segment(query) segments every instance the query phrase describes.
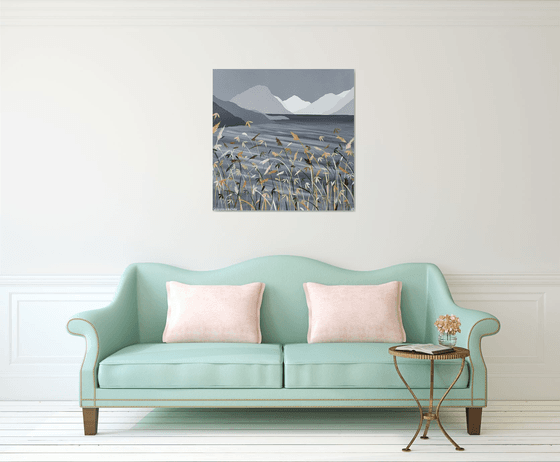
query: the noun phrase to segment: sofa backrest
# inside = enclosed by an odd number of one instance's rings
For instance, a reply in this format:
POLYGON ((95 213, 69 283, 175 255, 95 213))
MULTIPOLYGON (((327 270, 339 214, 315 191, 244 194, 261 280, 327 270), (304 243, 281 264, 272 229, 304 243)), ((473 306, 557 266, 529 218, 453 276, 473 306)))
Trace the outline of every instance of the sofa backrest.
POLYGON ((138 306, 139 334, 141 343, 157 343, 162 341, 162 335, 166 322, 167 308, 166 281, 173 281, 201 285, 239 285, 254 282, 266 283, 261 310, 262 343, 307 343, 308 311, 303 286, 306 281, 332 285, 380 284, 397 280, 403 282, 401 305, 403 320, 408 342, 424 342, 427 325, 427 272, 429 264, 419 263, 404 264, 372 271, 352 271, 333 266, 309 258, 290 256, 270 256, 253 259, 222 269, 207 271, 193 271, 156 263, 136 263, 138 306))

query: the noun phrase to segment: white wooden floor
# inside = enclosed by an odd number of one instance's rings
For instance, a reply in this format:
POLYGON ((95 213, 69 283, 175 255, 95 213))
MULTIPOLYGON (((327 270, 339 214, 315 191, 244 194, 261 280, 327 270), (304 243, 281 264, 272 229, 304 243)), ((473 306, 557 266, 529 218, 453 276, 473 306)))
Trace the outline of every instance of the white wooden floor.
POLYGON ((100 409, 99 435, 83 437, 81 410, 75 402, 11 402, 0 402, 0 461, 299 461, 529 461, 560 461, 560 401, 509 402, 496 401, 483 411, 482 432, 481 436, 469 436, 466 431, 464 409, 447 409, 441 420, 449 433, 466 451, 458 453, 441 433, 437 425, 430 427, 429 440, 417 439, 409 453, 401 452, 417 428, 418 410, 352 409, 229 409, 196 410, 178 409, 100 409))

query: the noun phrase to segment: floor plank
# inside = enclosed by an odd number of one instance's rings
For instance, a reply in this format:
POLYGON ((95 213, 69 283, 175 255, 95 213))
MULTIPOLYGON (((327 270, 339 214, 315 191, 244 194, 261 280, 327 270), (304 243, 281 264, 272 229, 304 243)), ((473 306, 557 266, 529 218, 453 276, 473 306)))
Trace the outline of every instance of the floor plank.
POLYGON ((430 428, 430 440, 416 440, 410 453, 403 453, 402 448, 407 445, 416 429, 419 410, 398 408, 394 409, 151 409, 120 408, 101 409, 98 436, 83 436, 81 409, 73 402, 11 402, 0 402, 0 461, 196 461, 283 461, 320 462, 337 461, 430 461, 443 460, 466 461, 560 461, 560 401, 493 401, 483 412, 482 435, 467 435, 464 409, 450 408, 442 410, 442 422, 452 437, 466 449, 458 453, 435 425, 430 428))
MULTIPOLYGON (((287 445, 258 443, 249 446, 238 444, 211 445, 205 444, 193 445, 183 444, 165 445, 161 444, 147 445, 97 445, 93 446, 71 445, 62 448, 57 445, 11 445, 2 447, 2 452, 7 453, 75 453, 79 454, 86 453, 176 453, 184 452, 203 453, 211 453, 217 450, 223 453, 233 453, 238 452, 242 446, 244 452, 249 453, 281 452, 288 453, 305 453, 324 452, 328 445, 328 452, 339 453, 387 452, 391 450, 400 450, 403 446, 399 444, 337 444, 325 445, 309 444, 287 445)), ((506 445, 500 449, 502 453, 530 452, 541 453, 560 453, 560 445, 518 445, 510 446, 506 445)), ((429 443, 432 445, 438 445, 437 452, 450 453, 455 453, 454 448, 444 440, 429 443)), ((484 445, 469 445, 468 450, 472 453, 485 453, 489 449, 484 445)), ((427 448, 423 447, 421 452, 426 452, 427 448)))
MULTIPOLYGON (((411 453, 404 453, 396 446, 393 451, 374 453, 369 452, 357 453, 344 453, 340 454, 328 452, 314 453, 250 453, 246 452, 226 453, 217 452, 209 453, 160 453, 155 460, 153 454, 145 453, 140 454, 134 453, 103 454, 103 461, 109 462, 132 461, 171 461, 175 462, 192 461, 227 462, 298 462, 303 461, 316 462, 347 462, 358 461, 363 462, 376 461, 422 461, 447 460, 473 462, 483 461, 512 462, 512 460, 521 462, 528 461, 549 461, 558 462, 558 454, 550 453, 551 454, 529 452, 525 453, 516 453, 514 457, 509 453, 493 453, 490 459, 487 453, 478 453, 456 452, 452 454, 415 450, 411 453)), ((56 454, 42 454, 40 461, 68 462, 99 461, 99 454, 58 453, 56 454)), ((21 454, 14 454, 0 455, 0 461, 7 461, 14 462, 25 461, 34 462, 39 460, 35 454, 21 454)))

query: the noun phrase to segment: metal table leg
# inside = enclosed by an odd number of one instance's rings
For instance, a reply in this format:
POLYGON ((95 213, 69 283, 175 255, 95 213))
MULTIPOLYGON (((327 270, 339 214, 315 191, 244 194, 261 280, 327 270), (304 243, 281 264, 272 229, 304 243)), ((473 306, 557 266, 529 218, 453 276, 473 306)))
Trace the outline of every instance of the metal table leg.
POLYGON ((427 421, 423 435, 420 437, 423 439, 429 439, 427 435, 430 426, 431 420, 432 422, 434 416, 433 412, 433 399, 434 377, 434 359, 431 360, 430 383, 430 391, 429 406, 429 410, 427 414, 423 418, 427 420, 427 421), (427 419, 426 418, 427 416, 432 417, 427 419))
POLYGON ((401 374, 397 364, 397 356, 393 356, 394 358, 394 364, 397 372, 399 376, 415 400, 418 406, 420 413, 420 420, 418 428, 412 439, 406 448, 404 448, 401 450, 406 452, 410 451, 410 447, 413 443, 420 431, 422 426, 423 420, 423 410, 421 405, 418 399, 401 374))
POLYGON ((421 404, 412 390, 400 372, 397 362, 397 356, 394 356, 394 363, 397 373, 417 403, 420 413, 420 420, 418 428, 412 439, 406 448, 401 449, 406 452, 410 451, 410 448, 418 435, 421 429, 423 421, 426 420, 427 422, 422 438, 424 439, 428 439, 427 433, 432 420, 436 420, 441 430, 448 440, 455 446, 456 450, 462 451, 465 449, 457 445, 448 434, 443 427, 440 420, 440 407, 446 397, 461 375, 463 371, 465 363, 465 358, 462 358, 462 362, 460 370, 457 376, 440 400, 434 414, 433 411, 433 400, 434 378, 434 359, 431 359, 430 388, 430 392, 429 411, 424 414, 421 404))
MULTIPOLYGON (((461 451, 465 448, 460 447, 448 434, 443 427, 440 420, 440 409, 441 405, 448 394, 452 388, 458 380, 464 368, 465 362, 465 358, 462 358, 462 364, 459 372, 456 378, 447 390, 440 400, 438 405, 436 409, 436 413, 435 414, 437 422, 441 430, 450 442, 454 445, 456 450, 461 451)), ((433 360, 432 363, 433 365, 433 360)))

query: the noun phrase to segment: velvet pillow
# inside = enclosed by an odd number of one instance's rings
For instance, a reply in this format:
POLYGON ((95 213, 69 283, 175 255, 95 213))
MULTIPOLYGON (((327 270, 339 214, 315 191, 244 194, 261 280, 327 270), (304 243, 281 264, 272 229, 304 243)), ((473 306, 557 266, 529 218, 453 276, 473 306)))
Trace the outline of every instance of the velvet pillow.
POLYGON ((332 286, 315 283, 307 283, 303 284, 309 312, 309 318, 308 343, 363 342, 387 342, 396 343, 406 341, 406 336, 402 322, 400 306, 402 283, 397 281, 379 285, 366 285, 332 286))
POLYGON ((260 327, 260 310, 265 284, 257 282, 238 286, 226 286, 190 285, 177 282, 167 282, 168 311, 166 324, 163 336, 163 343, 211 342, 261 343, 262 337, 260 327))

